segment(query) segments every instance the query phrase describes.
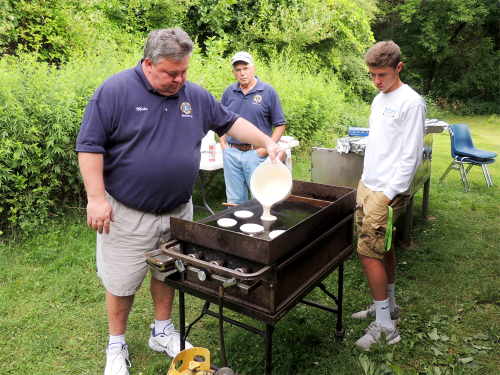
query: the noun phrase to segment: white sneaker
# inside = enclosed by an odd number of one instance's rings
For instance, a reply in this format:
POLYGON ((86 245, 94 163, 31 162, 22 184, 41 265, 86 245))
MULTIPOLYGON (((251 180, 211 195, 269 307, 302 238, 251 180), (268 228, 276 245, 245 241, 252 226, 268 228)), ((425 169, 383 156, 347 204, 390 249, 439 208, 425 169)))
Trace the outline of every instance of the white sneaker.
POLYGON ((365 335, 360 338, 355 344, 366 351, 370 351, 370 346, 375 343, 378 343, 381 347, 382 343, 380 340, 383 331, 384 332, 387 344, 394 344, 400 342, 401 340, 398 330, 394 325, 394 329, 383 327, 378 323, 374 321, 365 330, 365 335))
MULTIPOLYGON (((172 323, 164 329, 164 332, 158 333, 155 332, 155 324, 150 324, 151 331, 151 335, 149 341, 149 347, 154 350, 160 352, 164 352, 173 358, 180 352, 180 346, 181 340, 180 335, 178 331, 174 331, 174 327, 172 323)), ((188 349, 194 347, 187 341, 185 341, 185 349, 188 349)))
POLYGON ((104 375, 129 375, 128 369, 131 365, 129 358, 128 345, 119 343, 113 343, 109 344, 106 350, 106 366, 104 371, 104 375))
MULTIPOLYGON (((374 319, 376 319, 376 311, 375 304, 371 304, 373 305, 368 306, 366 310, 363 310, 352 314, 351 318, 358 319, 367 319, 371 316, 374 319)), ((400 307, 396 306, 395 310, 390 312, 391 318, 391 319, 395 325, 399 324, 401 322, 400 313, 400 307)))

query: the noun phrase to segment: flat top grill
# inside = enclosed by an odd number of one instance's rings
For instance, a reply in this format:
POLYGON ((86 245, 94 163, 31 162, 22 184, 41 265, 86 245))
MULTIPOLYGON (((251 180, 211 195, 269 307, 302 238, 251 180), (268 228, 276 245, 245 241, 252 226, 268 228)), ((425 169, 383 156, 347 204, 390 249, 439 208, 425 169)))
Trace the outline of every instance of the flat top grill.
POLYGON ((171 219, 171 241, 151 255, 171 257, 177 271, 165 277, 165 283, 179 291, 180 336, 186 338, 192 326, 205 315, 217 317, 219 321, 220 344, 224 366, 226 366, 223 331, 223 322, 225 321, 263 336, 266 342, 266 374, 271 374, 272 364, 272 334, 275 324, 300 302, 337 314, 335 333, 340 339, 345 333, 342 325, 343 263, 353 252, 354 211, 356 204, 356 189, 298 181, 294 181, 291 196, 285 201, 274 206, 271 212, 278 220, 268 222, 260 219, 264 208, 255 199, 223 211, 198 222, 193 222, 176 218, 171 219), (186 329, 184 292, 207 301, 201 313, 186 329), (265 323, 267 327, 264 331, 223 316, 223 307, 265 323), (317 286, 336 303, 337 307, 325 306, 304 299, 317 286), (339 273, 337 295, 331 294, 321 282, 337 268, 339 273), (264 232, 251 235, 241 232, 240 227, 248 222, 264 226, 264 232), (236 219, 237 225, 228 228, 218 226, 217 221, 223 218, 236 219), (237 218, 234 213, 240 210, 250 211, 254 215, 249 218, 237 218), (271 239, 268 234, 274 230, 284 230, 283 234, 271 239), (219 306, 218 314, 209 309, 211 303, 219 306), (174 244, 180 244, 178 251, 173 249, 174 244))
POLYGON ((277 221, 267 222, 260 219, 263 211, 262 206, 255 199, 223 211, 198 222, 193 222, 177 218, 171 218, 171 236, 178 240, 236 256, 266 265, 270 265, 290 252, 323 233, 348 212, 352 213, 355 202, 355 189, 308 183, 301 181, 293 181, 292 194, 287 200, 273 207, 270 212, 277 217, 277 221), (265 231, 259 234, 250 235, 240 232, 240 226, 245 223, 261 224, 265 231), (216 222, 222 218, 232 218, 237 220, 237 225, 231 228, 221 228, 216 222), (247 210, 255 213, 251 218, 243 219, 234 217, 234 212, 240 210, 247 210), (273 239, 269 238, 269 233, 274 230, 285 230, 285 232, 273 239))

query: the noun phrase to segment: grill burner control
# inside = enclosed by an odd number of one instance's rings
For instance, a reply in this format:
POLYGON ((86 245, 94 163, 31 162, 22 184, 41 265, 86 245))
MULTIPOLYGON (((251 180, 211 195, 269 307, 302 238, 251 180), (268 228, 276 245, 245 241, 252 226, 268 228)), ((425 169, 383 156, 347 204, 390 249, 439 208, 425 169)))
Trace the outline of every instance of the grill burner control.
POLYGON ((175 266, 177 270, 181 273, 183 273, 185 271, 185 267, 183 262, 180 260, 176 260, 175 262, 175 266))
POLYGON ((222 284, 223 288, 226 288, 236 284, 237 283, 236 279, 232 278, 232 279, 227 280, 222 284))
POLYGON ((204 269, 200 269, 197 274, 200 281, 204 281, 208 278, 209 274, 209 271, 204 269))

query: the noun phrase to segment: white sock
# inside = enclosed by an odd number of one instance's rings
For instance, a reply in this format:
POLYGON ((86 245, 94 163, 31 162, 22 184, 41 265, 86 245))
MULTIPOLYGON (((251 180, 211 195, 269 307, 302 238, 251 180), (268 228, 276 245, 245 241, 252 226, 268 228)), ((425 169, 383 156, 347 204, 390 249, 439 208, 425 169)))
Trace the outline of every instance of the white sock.
POLYGON ((390 311, 392 312, 396 309, 396 305, 394 289, 394 284, 389 284, 388 283, 387 288, 389 299, 390 311))
POLYGON ((108 345, 116 343, 120 343, 124 345, 127 343, 125 339, 125 334, 121 335, 114 336, 110 335, 109 336, 109 340, 108 345))
POLYGON ((156 320, 155 318, 155 333, 157 334, 163 332, 167 334, 170 332, 165 332, 165 328, 172 324, 171 319, 163 320, 156 320))
POLYGON ((390 314, 389 301, 389 297, 385 300, 381 301, 377 301, 373 300, 376 308, 376 322, 385 327, 393 329, 394 325, 391 319, 390 314))

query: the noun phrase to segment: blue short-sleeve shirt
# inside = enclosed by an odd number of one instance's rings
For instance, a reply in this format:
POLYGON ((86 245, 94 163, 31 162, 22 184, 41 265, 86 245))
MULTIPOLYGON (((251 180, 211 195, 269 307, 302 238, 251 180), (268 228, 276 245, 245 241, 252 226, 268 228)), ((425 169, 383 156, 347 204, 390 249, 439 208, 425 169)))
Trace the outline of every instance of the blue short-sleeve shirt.
MULTIPOLYGON (((236 113, 256 126, 264 133, 269 136, 272 134, 272 127, 286 124, 284 114, 278 94, 273 86, 264 82, 257 77, 257 83, 247 94, 243 94, 238 81, 227 87, 222 96, 221 103, 228 107, 231 111, 236 113)), ((227 136, 226 142, 241 144, 243 143, 234 138, 227 136)))
POLYGON ((172 209, 190 200, 199 169, 201 155, 200 151, 201 141, 210 129, 221 135, 225 134, 239 116, 222 105, 205 89, 200 86, 188 81, 175 96, 164 96, 156 92, 146 79, 142 70, 142 59, 135 67, 115 74, 102 83, 92 96, 87 106, 82 122, 76 145, 76 152, 104 153, 104 179, 105 189, 118 201, 130 207, 149 212, 172 209))

